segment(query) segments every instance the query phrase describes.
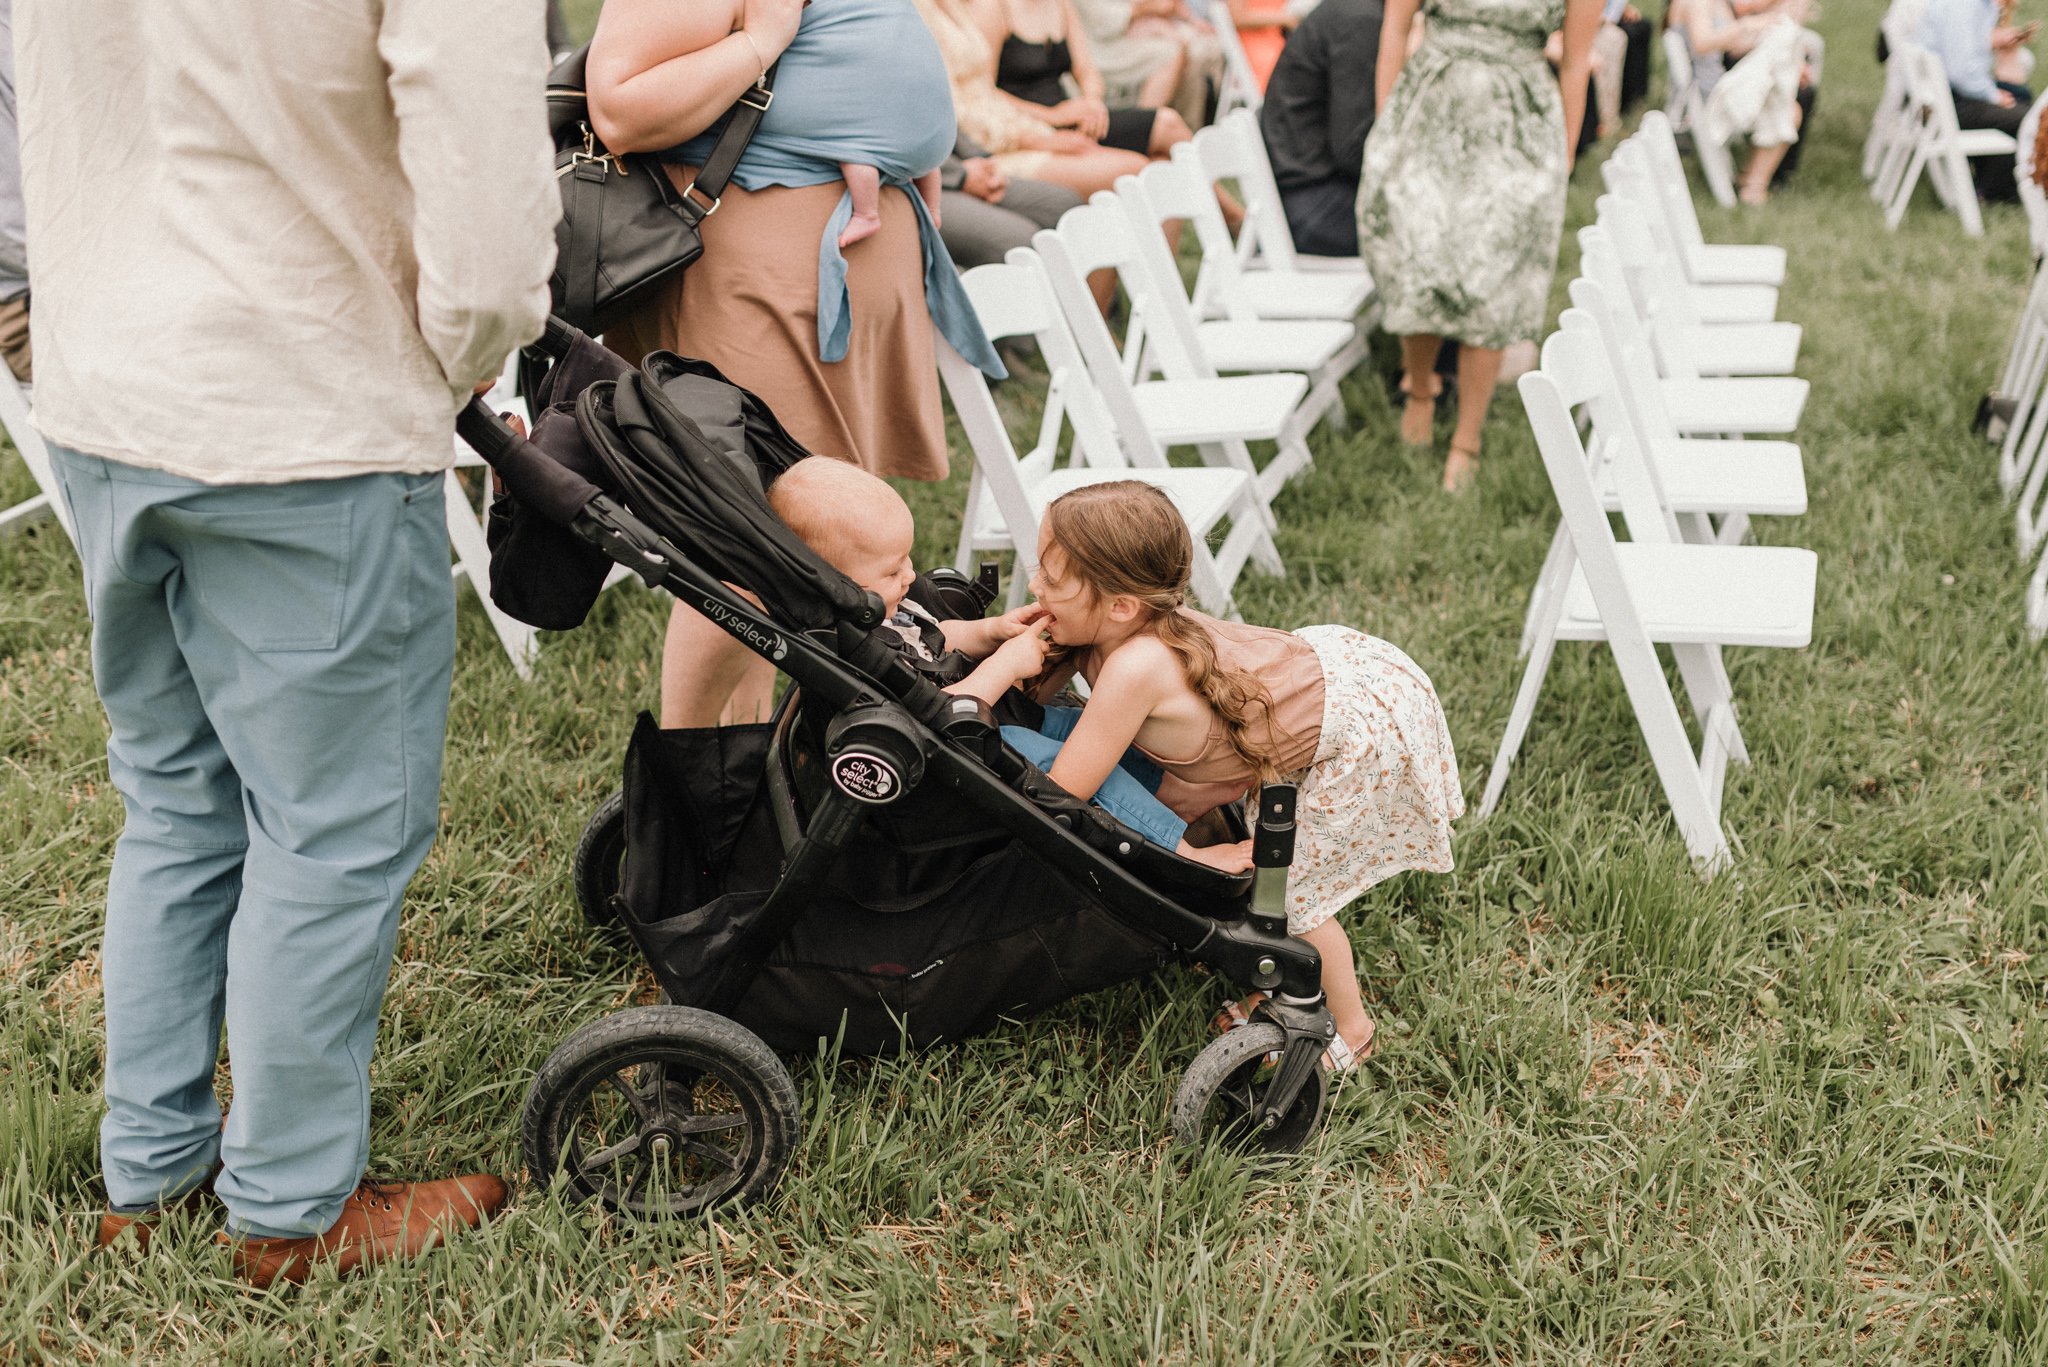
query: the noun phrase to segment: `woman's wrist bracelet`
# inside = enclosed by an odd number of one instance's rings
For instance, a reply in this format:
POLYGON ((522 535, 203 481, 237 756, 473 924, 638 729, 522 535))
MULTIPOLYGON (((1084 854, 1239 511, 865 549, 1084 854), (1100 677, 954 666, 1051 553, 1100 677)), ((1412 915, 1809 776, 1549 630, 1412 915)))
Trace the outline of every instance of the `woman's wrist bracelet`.
POLYGON ((757 43, 743 27, 734 31, 747 43, 753 54, 760 73, 755 84, 764 84, 768 67, 768 63, 762 55, 757 43))

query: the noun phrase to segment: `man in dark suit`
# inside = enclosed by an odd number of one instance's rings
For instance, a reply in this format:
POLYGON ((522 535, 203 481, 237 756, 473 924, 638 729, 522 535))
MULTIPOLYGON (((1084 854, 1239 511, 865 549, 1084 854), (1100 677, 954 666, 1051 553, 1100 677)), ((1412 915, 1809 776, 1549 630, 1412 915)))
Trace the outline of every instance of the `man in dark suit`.
POLYGON ((1270 77, 1259 121, 1297 250, 1313 255, 1346 257, 1358 254, 1355 204, 1362 170, 1363 146, 1374 117, 1376 69, 1383 16, 1382 0, 1322 0, 1291 35, 1270 77))

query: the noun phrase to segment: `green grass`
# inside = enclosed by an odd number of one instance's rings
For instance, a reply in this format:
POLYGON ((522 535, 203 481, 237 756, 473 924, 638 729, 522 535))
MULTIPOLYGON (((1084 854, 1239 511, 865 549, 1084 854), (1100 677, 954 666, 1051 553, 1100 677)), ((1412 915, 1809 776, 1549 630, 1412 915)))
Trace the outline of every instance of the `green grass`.
MULTIPOLYGON (((1980 243, 1922 198, 1898 235, 1885 234, 1855 171, 1874 86, 1873 4, 1829 5, 1830 77, 1800 182, 1761 213, 1706 212, 1711 236, 1779 240, 1793 252, 1780 314, 1806 324, 1808 517, 1765 524, 1763 538, 1817 549, 1823 570, 1811 649, 1730 653, 1755 767, 1732 774, 1725 823, 1740 847, 1733 872, 1705 885, 1691 875, 1608 656, 1564 648, 1501 813, 1459 826, 1455 874, 1398 879, 1347 916, 1388 1047, 1365 1084, 1340 1091, 1312 1153, 1275 1171, 1168 1153, 1165 1106, 1218 991, 1192 974, 1108 992, 970 1043, 885 1062, 793 1061, 807 1109, 805 1146, 771 1203, 706 1224, 621 1224, 526 1185, 495 1227, 416 1264, 270 1296, 239 1290, 200 1222, 171 1224, 149 1254, 86 1255, 98 1208, 98 912, 120 809, 106 777, 74 559, 51 529, 0 546, 0 1361, 785 1362, 2015 1363, 2048 1360, 2048 1057, 2043 658, 2021 631, 2021 579, 1987 449, 1965 431, 1971 404, 1997 371, 2026 266, 2019 215, 1995 209, 1980 243)), ((472 604, 463 610, 441 839, 411 891, 375 1069, 374 1171, 394 1177, 519 1167, 512 1126, 528 1075, 571 1029, 651 991, 634 954, 582 925, 571 907, 566 862, 584 816, 611 784, 634 711, 652 702, 663 603, 631 589, 609 594, 586 630, 547 640, 535 682, 518 683, 472 604)), ((1523 599, 1553 527, 1547 491, 1511 390, 1500 396, 1475 497, 1441 497, 1433 458, 1403 452, 1374 384, 1351 394, 1355 426, 1280 503, 1288 579, 1244 584, 1246 615, 1284 625, 1341 619, 1397 641, 1441 689, 1474 797, 1508 710, 1523 599)), ((965 479, 915 494, 926 558, 947 555, 965 479)), ((13 460, 0 467, 0 503, 27 484, 13 460)), ((1573 192, 1574 223, 1591 211, 1592 167, 1573 192)))

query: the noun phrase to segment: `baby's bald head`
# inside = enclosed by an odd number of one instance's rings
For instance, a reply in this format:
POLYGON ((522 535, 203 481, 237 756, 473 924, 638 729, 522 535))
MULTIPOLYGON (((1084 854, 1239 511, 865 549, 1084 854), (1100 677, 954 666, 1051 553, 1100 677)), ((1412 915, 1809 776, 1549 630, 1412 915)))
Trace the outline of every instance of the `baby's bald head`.
POLYGON ((770 484, 768 498, 773 511, 801 539, 830 564, 862 587, 880 595, 891 614, 898 607, 914 574, 909 562, 915 524, 907 504, 886 482, 855 465, 834 458, 813 456, 797 462, 770 484))

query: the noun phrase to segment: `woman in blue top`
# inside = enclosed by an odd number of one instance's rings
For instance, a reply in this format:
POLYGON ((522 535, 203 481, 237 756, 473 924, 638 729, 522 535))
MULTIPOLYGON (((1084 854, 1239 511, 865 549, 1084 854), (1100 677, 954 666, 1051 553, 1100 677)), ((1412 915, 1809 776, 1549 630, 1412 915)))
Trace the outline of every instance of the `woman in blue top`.
MULTIPOLYGON (((609 0, 601 15, 586 68, 592 123, 613 150, 661 153, 678 188, 689 186, 715 135, 717 121, 770 64, 778 64, 773 101, 714 214, 703 220, 704 254, 678 284, 609 332, 607 342, 630 358, 659 347, 711 361, 732 380, 761 396, 796 439, 813 452, 849 460, 879 475, 937 481, 948 471, 934 349, 934 322, 953 347, 994 374, 1001 369, 971 313, 926 207, 908 185, 951 151, 954 133, 946 68, 909 0, 609 0), (854 210, 840 167, 847 162, 876 167, 883 183, 878 230, 841 250, 838 242, 854 210)), ((663 724, 681 726, 764 718, 772 701, 773 669, 680 604, 672 618, 663 672, 663 724)))

